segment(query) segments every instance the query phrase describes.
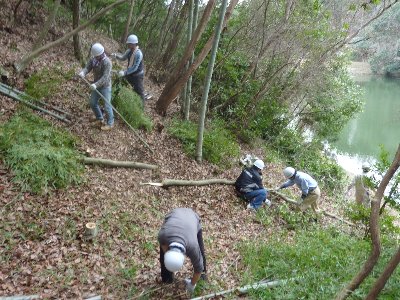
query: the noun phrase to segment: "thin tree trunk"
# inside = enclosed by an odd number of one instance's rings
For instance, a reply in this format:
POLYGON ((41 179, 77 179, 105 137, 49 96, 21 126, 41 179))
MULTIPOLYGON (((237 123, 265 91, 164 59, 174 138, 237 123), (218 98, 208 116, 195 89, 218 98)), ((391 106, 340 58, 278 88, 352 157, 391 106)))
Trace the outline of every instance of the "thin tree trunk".
POLYGON ((128 34, 131 23, 133 12, 133 10, 135 2, 136 1, 132 0, 131 1, 130 9, 128 17, 124 31, 123 35, 121 37, 121 44, 125 44, 125 43, 127 39, 128 34))
POLYGON ((53 7, 50 14, 43 27, 38 37, 34 43, 32 47, 32 52, 36 50, 42 43, 46 36, 50 28, 50 27, 54 21, 58 10, 60 5, 60 0, 55 0, 54 3, 53 7))
POLYGON ((86 28, 90 25, 97 21, 100 17, 110 10, 119 5, 127 1, 128 0, 119 0, 102 9, 98 12, 89 20, 75 29, 69 32, 62 37, 39 48, 29 53, 25 54, 23 58, 18 62, 15 63, 14 66, 17 72, 20 73, 24 69, 25 69, 28 64, 32 62, 32 60, 47 50, 56 46, 57 46, 70 38, 70 37, 86 28))
MULTIPOLYGON (((73 35, 73 39, 74 55, 77 60, 82 64, 83 62, 83 58, 81 48, 80 37, 79 33, 77 33, 73 35)), ((79 25, 80 21, 81 1, 82 0, 73 0, 73 29, 77 28, 79 25)))
MULTIPOLYGON (((158 100, 156 104, 156 108, 157 112, 161 115, 165 115, 168 107, 177 96, 182 88, 189 78, 200 65, 203 61, 209 52, 212 46, 214 34, 207 42, 193 64, 191 64, 186 72, 182 72, 182 61, 184 65, 189 57, 186 58, 185 55, 181 60, 180 67, 176 69, 164 88, 161 95, 158 100)), ((226 13, 224 21, 224 26, 229 19, 231 15, 234 8, 238 2, 238 0, 232 0, 226 13)), ((199 31, 204 31, 200 28, 205 25, 203 20, 205 13, 204 11, 203 16, 198 25, 195 32, 191 42, 193 42, 195 38, 198 39, 197 35, 199 31)), ((194 48, 193 47, 189 49, 186 49, 190 51, 190 56, 194 48)), ((208 5, 212 2, 210 0, 207 5, 208 5)))
MULTIPOLYGON (((189 120, 191 101, 191 96, 192 80, 192 76, 190 76, 186 84, 186 95, 184 105, 184 118, 185 120, 189 120)), ((195 0, 194 3, 193 16, 192 14, 191 27, 190 36, 191 38, 192 34, 197 26, 198 15, 199 7, 199 0, 195 0)), ((189 62, 189 65, 193 64, 194 58, 194 52, 192 52, 192 55, 189 62)))
POLYGON ((206 80, 204 88, 203 93, 201 104, 201 109, 199 117, 198 132, 197 138, 196 153, 196 161, 201 164, 202 160, 202 149, 203 141, 204 127, 207 105, 209 91, 211 83, 214 66, 219 43, 220 37, 222 30, 224 18, 227 6, 227 0, 223 0, 221 5, 219 17, 217 25, 215 29, 215 36, 207 71, 206 80))
POLYGON ((370 291, 365 299, 366 300, 372 300, 377 299, 378 296, 384 287, 388 279, 389 279, 400 262, 400 247, 395 254, 391 259, 380 276, 379 277, 375 282, 370 291))
POLYGON ((381 248, 380 237, 379 225, 378 223, 379 219, 379 215, 380 203, 383 196, 386 188, 389 182, 399 167, 400 165, 400 144, 399 144, 397 152, 391 165, 386 173, 383 178, 379 186, 374 198, 371 203, 370 228, 372 244, 372 249, 369 257, 359 272, 345 288, 337 295, 336 300, 341 300, 345 299, 355 290, 359 287, 366 277, 370 274, 377 262, 380 255, 381 248))

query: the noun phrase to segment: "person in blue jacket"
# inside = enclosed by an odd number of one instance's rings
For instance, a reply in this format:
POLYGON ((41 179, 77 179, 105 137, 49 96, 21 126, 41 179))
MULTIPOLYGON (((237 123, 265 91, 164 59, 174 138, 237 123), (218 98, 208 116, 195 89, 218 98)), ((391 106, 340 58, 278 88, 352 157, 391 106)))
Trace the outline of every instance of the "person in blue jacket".
POLYGON ((119 71, 119 77, 125 77, 130 84, 133 88, 135 92, 139 95, 142 101, 142 105, 144 105, 145 98, 143 81, 144 79, 144 67, 143 54, 141 50, 138 45, 138 37, 133 34, 128 36, 127 41, 128 48, 125 53, 121 55, 116 53, 112 53, 110 57, 123 61, 127 60, 128 62, 127 69, 119 71))
POLYGON ((306 173, 296 170, 292 167, 288 167, 283 170, 284 177, 288 180, 276 189, 277 190, 285 188, 295 185, 302 191, 301 198, 298 202, 300 210, 303 211, 311 207, 313 211, 317 214, 320 212, 318 205, 321 193, 316 180, 306 173))
POLYGON ((263 187, 262 180, 262 170, 264 169, 265 165, 263 161, 259 159, 254 161, 253 166, 244 168, 240 175, 237 179, 234 185, 237 193, 243 198, 249 202, 246 209, 255 210, 261 207, 263 203, 266 203, 269 207, 271 204, 267 197, 267 190, 263 187))

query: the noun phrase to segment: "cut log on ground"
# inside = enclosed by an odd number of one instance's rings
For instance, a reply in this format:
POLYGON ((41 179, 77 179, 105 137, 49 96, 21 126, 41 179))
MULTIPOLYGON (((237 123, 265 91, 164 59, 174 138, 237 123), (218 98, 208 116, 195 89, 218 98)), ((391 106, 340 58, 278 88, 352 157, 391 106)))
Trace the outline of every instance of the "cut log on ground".
POLYGON ((139 169, 149 169, 153 170, 158 169, 158 165, 154 165, 136 162, 128 161, 118 161, 107 159, 98 158, 82 157, 82 162, 87 165, 98 165, 110 167, 134 168, 139 169))
POLYGON ((37 295, 27 295, 25 296, 16 296, 4 297, 0 297, 0 300, 24 300, 39 299, 39 296, 37 295))
POLYGON ((142 185, 149 185, 162 187, 177 186, 201 186, 215 184, 220 184, 233 185, 235 181, 233 181, 225 179, 216 179, 198 180, 200 181, 192 180, 180 180, 170 179, 166 179, 159 183, 152 182, 144 183, 139 183, 142 185))
POLYGON ((201 300, 208 299, 228 294, 236 292, 240 294, 245 294, 254 289, 263 289, 270 288, 285 284, 289 281, 294 279, 291 279, 287 280, 279 280, 266 282, 264 281, 258 282, 254 284, 248 285, 242 287, 238 287, 223 291, 210 294, 203 296, 202 296, 190 299, 192 300, 201 300))

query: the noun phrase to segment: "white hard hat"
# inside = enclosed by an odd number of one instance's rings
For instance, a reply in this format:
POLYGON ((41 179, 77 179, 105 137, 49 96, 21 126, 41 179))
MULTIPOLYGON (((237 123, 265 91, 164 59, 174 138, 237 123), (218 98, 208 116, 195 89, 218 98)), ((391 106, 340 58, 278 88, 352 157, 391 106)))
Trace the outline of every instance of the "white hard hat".
POLYGON ((287 178, 288 178, 292 177, 295 173, 295 169, 291 167, 286 167, 283 171, 284 176, 287 178))
POLYGON ((164 256, 164 262, 166 269, 170 271, 171 272, 175 272, 179 271, 182 267, 184 262, 184 254, 178 249, 174 248, 167 251, 164 256))
POLYGON ((129 35, 126 42, 128 44, 138 44, 138 37, 136 35, 132 34, 133 35, 129 35))
POLYGON ((365 163, 362 164, 362 167, 363 171, 369 171, 370 169, 370 165, 369 164, 365 162, 365 163))
POLYGON ((258 159, 254 161, 253 165, 257 167, 258 169, 263 170, 263 169, 265 166, 264 162, 262 160, 258 159))
POLYGON ((91 51, 91 55, 94 57, 98 56, 104 53, 104 48, 100 43, 96 43, 92 45, 91 51))

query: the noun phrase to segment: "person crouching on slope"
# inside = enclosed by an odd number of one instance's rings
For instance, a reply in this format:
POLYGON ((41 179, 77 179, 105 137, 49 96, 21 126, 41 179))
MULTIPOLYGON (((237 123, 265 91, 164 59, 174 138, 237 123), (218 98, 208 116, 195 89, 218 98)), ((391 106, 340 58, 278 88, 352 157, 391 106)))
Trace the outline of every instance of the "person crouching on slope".
POLYGON ((184 263, 185 256, 189 257, 193 266, 194 272, 192 278, 185 278, 186 291, 193 293, 197 283, 200 278, 206 279, 206 260, 202 235, 202 230, 199 216, 192 209, 186 208, 176 208, 165 216, 164 222, 158 234, 158 240, 160 244, 160 258, 162 282, 169 283, 173 282, 174 277, 174 273, 180 270, 184 263))
POLYGON ((87 64, 84 69, 82 69, 78 75, 83 78, 93 70, 94 76, 94 82, 90 86, 92 90, 90 98, 90 106, 96 117, 91 121, 101 126, 101 130, 110 130, 114 124, 114 119, 113 110, 111 104, 111 74, 112 64, 110 60, 106 55, 104 51, 104 47, 99 43, 92 44, 91 51, 92 59, 87 64), (99 99, 102 97, 97 93, 101 93, 107 101, 104 101, 104 107, 107 114, 107 123, 105 124, 103 116, 99 106, 99 99))
POLYGON ((318 207, 321 192, 315 179, 308 174, 303 172, 297 171, 293 167, 288 167, 283 170, 284 177, 286 177, 287 181, 277 188, 275 189, 278 190, 292 186, 296 184, 297 186, 302 192, 301 198, 298 202, 300 210, 304 211, 310 207, 317 215, 320 211, 318 207))
POLYGON ((249 202, 246 209, 252 210, 256 210, 261 207, 264 202, 270 207, 271 203, 267 198, 267 190, 263 187, 262 180, 262 170, 264 169, 265 165, 263 161, 259 159, 257 159, 250 168, 245 168, 237 179, 234 185, 236 190, 239 195, 249 202))

